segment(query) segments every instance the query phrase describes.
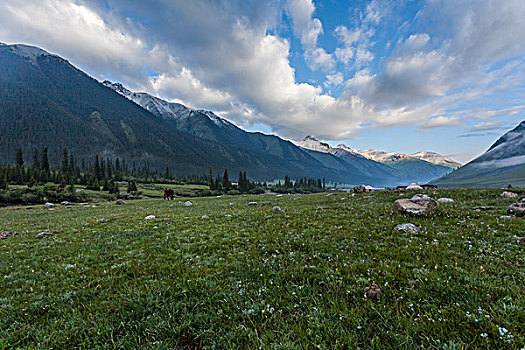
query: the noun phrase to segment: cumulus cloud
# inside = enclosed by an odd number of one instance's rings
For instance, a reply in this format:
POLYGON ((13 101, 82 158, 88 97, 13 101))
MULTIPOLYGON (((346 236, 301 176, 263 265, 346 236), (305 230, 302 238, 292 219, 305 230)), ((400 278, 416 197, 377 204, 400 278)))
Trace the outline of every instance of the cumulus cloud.
POLYGON ((316 10, 312 0, 288 0, 286 4, 287 12, 291 18, 293 23, 293 30, 295 35, 300 38, 301 44, 308 48, 314 48, 317 44, 317 38, 323 31, 322 24, 320 20, 316 18, 312 18, 313 12, 316 10))
MULTIPOLYGON (((418 29, 393 44, 392 53, 380 59, 372 51, 376 27, 389 13, 388 2, 371 1, 359 15, 358 26, 342 24, 334 31, 340 45, 332 55, 317 44, 323 30, 321 21, 314 17, 315 7, 311 0, 253 1, 153 0, 147 2, 124 0, 14 0, 0 3, 0 41, 35 44, 64 57, 98 78, 119 80, 133 89, 139 89, 170 100, 176 100, 194 107, 211 109, 239 124, 263 123, 270 126, 283 137, 297 139, 312 133, 323 139, 342 139, 354 137, 366 128, 385 128, 403 125, 416 125, 420 130, 461 124, 466 119, 494 118, 497 112, 483 109, 473 110, 463 105, 467 102, 482 106, 483 99, 506 89, 522 87, 525 70, 524 64, 525 10, 521 0, 508 0, 503 4, 497 0, 473 1, 459 5, 455 0, 428 1, 417 15, 418 29), (289 40, 276 34, 284 10, 292 20, 294 34, 300 39, 305 59, 312 68, 326 71, 325 89, 343 87, 342 93, 337 97, 310 83, 298 83, 290 59, 291 49, 289 40), (343 74, 334 70, 339 63, 345 66, 351 77, 345 83, 343 74), (431 16, 435 25, 431 28, 425 25, 431 16)), ((518 113, 524 110, 522 106, 498 109, 499 113, 518 113)))

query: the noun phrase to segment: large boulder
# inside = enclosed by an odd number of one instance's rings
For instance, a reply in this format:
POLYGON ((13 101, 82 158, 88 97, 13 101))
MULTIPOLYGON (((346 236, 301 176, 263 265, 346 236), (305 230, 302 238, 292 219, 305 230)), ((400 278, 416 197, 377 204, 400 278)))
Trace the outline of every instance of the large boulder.
POLYGON ((513 192, 505 191, 501 193, 501 197, 508 198, 514 198, 518 197, 518 194, 513 192))
POLYGON ((47 201, 44 205, 45 208, 47 209, 51 209, 55 208, 55 204, 48 202, 47 201))
POLYGON ((189 207, 193 206, 193 203, 190 201, 188 201, 183 204, 185 207, 189 207))
POLYGON ((525 216, 525 198, 522 198, 522 199, 515 203, 509 206, 507 210, 508 213, 511 214, 521 217, 521 216, 525 216))
POLYGON ((117 199, 115 203, 118 205, 124 205, 125 203, 126 202, 122 199, 117 199))
POLYGON ((410 199, 400 199, 396 200, 394 204, 394 208, 399 211, 404 212, 411 214, 418 215, 424 215, 429 214, 437 207, 438 203, 433 199, 426 195, 419 194, 414 196, 410 199))

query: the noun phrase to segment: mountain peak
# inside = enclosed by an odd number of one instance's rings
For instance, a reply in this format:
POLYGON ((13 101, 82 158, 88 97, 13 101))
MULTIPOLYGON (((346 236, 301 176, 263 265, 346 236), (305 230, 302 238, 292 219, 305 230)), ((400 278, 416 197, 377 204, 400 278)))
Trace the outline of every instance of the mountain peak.
POLYGON ((12 53, 18 56, 34 61, 41 56, 55 56, 40 48, 33 46, 21 44, 8 45, 6 44, 0 43, 0 48, 9 50, 12 53))
POLYGON ((320 152, 327 153, 329 152, 332 147, 328 144, 320 141, 318 140, 314 137, 310 135, 307 135, 302 141, 297 143, 297 145, 303 148, 320 152))

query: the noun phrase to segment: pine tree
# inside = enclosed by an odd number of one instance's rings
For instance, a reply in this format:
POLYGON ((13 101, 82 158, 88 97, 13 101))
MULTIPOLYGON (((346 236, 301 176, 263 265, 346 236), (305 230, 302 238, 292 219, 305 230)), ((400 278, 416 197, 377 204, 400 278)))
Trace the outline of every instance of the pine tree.
POLYGON ((247 177, 246 171, 244 171, 243 176, 243 181, 244 189, 246 192, 249 188, 250 190, 250 182, 247 177))
POLYGON ((16 164, 20 167, 22 167, 24 165, 23 152, 21 148, 19 146, 16 151, 16 164))
POLYGON ((227 168, 224 173, 222 181, 222 185, 225 191, 229 191, 227 190, 231 189, 231 182, 230 182, 227 170, 227 168))
POLYGON ((64 148, 63 153, 61 164, 61 170, 63 174, 64 175, 68 173, 69 173, 69 160, 68 149, 66 148, 64 148))
POLYGON ((50 168, 48 157, 48 148, 46 147, 45 146, 41 153, 41 167, 45 174, 46 180, 47 181, 49 176, 50 168))
POLYGON ((42 168, 41 167, 40 160, 40 153, 38 149, 34 149, 33 156, 33 168, 38 169, 42 168))
POLYGON ((212 191, 216 189, 215 184, 213 177, 213 174, 212 167, 210 167, 209 170, 208 184, 210 188, 212 191))
POLYGON ((95 162, 93 169, 93 172, 96 179, 99 180, 102 178, 101 175, 101 173, 99 161, 99 157, 100 156, 96 155, 95 162))
POLYGON ((3 172, 0 172, 0 190, 6 190, 7 188, 7 171, 3 172))

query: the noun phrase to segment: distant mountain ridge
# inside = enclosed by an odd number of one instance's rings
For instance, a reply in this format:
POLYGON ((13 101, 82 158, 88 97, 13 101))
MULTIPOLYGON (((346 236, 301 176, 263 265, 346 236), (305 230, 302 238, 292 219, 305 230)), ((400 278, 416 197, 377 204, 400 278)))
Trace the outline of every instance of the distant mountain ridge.
POLYGON ((519 186, 525 186, 525 121, 522 121, 518 126, 506 133, 501 137, 483 154, 462 167, 447 175, 433 182, 444 187, 496 187, 505 186, 509 184, 519 186))
POLYGON ((328 153, 351 162, 359 162, 362 164, 368 161, 370 166, 365 170, 371 172, 378 171, 382 173, 384 177, 392 179, 400 184, 404 184, 414 182, 427 182, 440 177, 450 172, 453 168, 441 165, 446 160, 458 164, 451 160, 435 153, 427 152, 418 152, 423 156, 432 159, 435 163, 420 159, 415 156, 396 153, 390 153, 374 150, 362 151, 353 149, 341 144, 335 147, 317 140, 314 136, 307 135, 301 142, 297 142, 297 146, 317 152, 328 153), (376 165, 371 167, 372 162, 376 165))

